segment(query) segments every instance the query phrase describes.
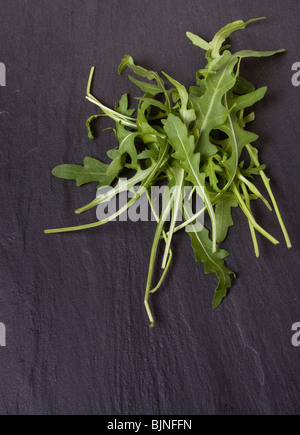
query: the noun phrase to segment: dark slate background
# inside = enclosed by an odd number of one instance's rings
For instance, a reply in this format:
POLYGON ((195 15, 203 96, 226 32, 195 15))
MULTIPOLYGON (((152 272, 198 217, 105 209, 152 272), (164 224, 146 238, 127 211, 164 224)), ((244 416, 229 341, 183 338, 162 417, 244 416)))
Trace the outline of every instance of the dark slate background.
POLYGON ((299 146, 300 89, 291 85, 291 65, 299 60, 299 25, 300 3, 294 0, 198 0, 62 0, 0 0, 0 60, 7 66, 7 86, 0 88, 1 214, 0 321, 7 326, 7 347, 0 348, 0 414, 157 414, 298 414, 300 409, 300 349, 291 346, 292 324, 300 320, 299 146), (112 133, 104 132, 93 142, 87 138, 85 120, 98 110, 84 98, 90 66, 97 66, 93 92, 106 104, 112 106, 122 93, 135 90, 126 75, 117 76, 117 67, 124 54, 130 53, 138 63, 155 70, 164 70, 187 86, 194 83, 195 70, 205 65, 203 54, 185 38, 185 31, 194 32, 209 40, 221 26, 238 19, 268 16, 266 20, 232 36, 234 48, 270 49, 287 48, 287 53, 270 59, 246 60, 242 72, 258 86, 269 85, 266 99, 256 106, 257 119, 250 128, 259 134, 260 158, 268 164, 274 190, 293 242, 293 249, 287 251, 276 217, 258 204, 255 208, 256 218, 283 243, 276 247, 259 237, 261 258, 257 260, 254 255, 247 221, 238 210, 235 214, 236 224, 224 246, 232 253, 227 264, 238 274, 228 298, 215 313, 210 307, 216 278, 204 275, 201 265, 195 264, 187 235, 178 235, 174 244, 175 260, 165 285, 151 301, 157 324, 150 331, 143 305, 147 269, 155 223, 113 223, 101 228, 79 233, 45 236, 42 231, 47 228, 95 221, 95 209, 79 217, 72 212, 95 196, 95 186, 76 188, 74 182, 66 182, 51 177, 51 169, 59 163, 81 163, 86 155, 106 159, 105 151, 114 144, 112 133))

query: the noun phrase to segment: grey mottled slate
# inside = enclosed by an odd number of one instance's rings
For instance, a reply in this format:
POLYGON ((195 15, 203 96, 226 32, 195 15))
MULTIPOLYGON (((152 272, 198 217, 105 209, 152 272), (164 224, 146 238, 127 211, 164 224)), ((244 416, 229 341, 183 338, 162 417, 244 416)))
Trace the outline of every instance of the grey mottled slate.
MULTIPOLYGON (((298 414, 300 394, 300 349, 291 345, 291 325, 300 320, 299 191, 299 147, 300 89, 291 86, 291 65, 299 60, 299 3, 291 0, 220 1, 164 0, 14 1, 0 0, 0 60, 7 66, 7 87, 0 87, 1 203, 0 226, 0 321, 7 326, 7 347, 0 348, 0 414, 298 414), (236 48, 270 49, 287 48, 287 54, 270 59, 245 61, 243 72, 258 86, 269 85, 267 98, 256 107, 257 119, 251 127, 260 135, 258 146, 274 180, 274 190, 295 246, 289 252, 284 245, 274 247, 260 239, 261 259, 255 260, 246 221, 238 211, 235 215, 236 226, 225 245, 232 254, 227 264, 239 274, 228 298, 215 313, 211 308, 215 277, 205 276, 200 265, 196 265, 187 237, 179 235, 174 245, 175 261, 164 287, 152 301, 157 324, 154 330, 149 329, 143 306, 143 295, 154 227, 152 223, 114 223, 102 228, 80 233, 44 236, 43 228, 93 221, 94 210, 77 218, 72 211, 95 195, 95 188, 88 186, 77 189, 74 184, 52 178, 51 169, 61 162, 80 163, 86 155, 104 158, 113 138, 109 133, 101 133, 94 143, 86 137, 85 120, 95 109, 85 99, 85 88, 90 66, 96 65, 94 92, 109 106, 123 93, 134 88, 126 78, 117 76, 118 62, 127 52, 148 68, 165 71, 187 85, 194 82, 194 73, 204 62, 203 55, 184 37, 187 29, 208 39, 223 25, 236 19, 248 19, 267 15, 268 20, 236 34, 233 40, 236 48)), ((258 205, 255 213, 270 231, 283 241, 275 218, 258 205)))

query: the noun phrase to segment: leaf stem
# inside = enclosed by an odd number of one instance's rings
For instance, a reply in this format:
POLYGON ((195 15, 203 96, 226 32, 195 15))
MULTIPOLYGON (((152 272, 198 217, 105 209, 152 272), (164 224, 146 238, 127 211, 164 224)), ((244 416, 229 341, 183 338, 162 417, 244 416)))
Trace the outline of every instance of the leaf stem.
POLYGON ((77 226, 63 228, 53 229, 48 229, 44 231, 47 234, 52 234, 77 231, 98 227, 103 225, 114 220, 115 219, 123 213, 139 198, 144 191, 144 186, 141 186, 141 187, 136 193, 131 200, 115 213, 107 218, 101 221, 95 222, 94 223, 77 226))
POLYGON ((166 267, 165 267, 162 275, 159 282, 155 288, 148 292, 152 294, 158 291, 162 284, 168 271, 171 264, 172 259, 173 255, 171 250, 169 250, 169 256, 168 261, 166 267))
POLYGON ((102 111, 115 121, 121 123, 125 126, 137 129, 137 125, 135 123, 128 120, 128 117, 126 117, 105 106, 99 101, 95 98, 91 96, 86 96, 87 99, 91 102, 95 104, 102 109, 102 111))
POLYGON ((241 208, 244 213, 255 229, 259 232, 265 237, 272 243, 275 245, 279 244, 279 241, 277 240, 259 225, 254 218, 252 214, 248 209, 243 200, 234 182, 232 184, 233 193, 234 192, 241 208))
POLYGON ((105 106, 92 95, 90 91, 91 91, 91 86, 93 78, 95 67, 92 67, 90 73, 88 82, 87 87, 87 94, 86 98, 91 102, 95 104, 101 108, 103 112, 113 119, 117 122, 119 122, 126 126, 137 129, 136 123, 131 121, 136 121, 135 119, 119 113, 105 106))
POLYGON ((165 251, 163 257, 162 268, 165 269, 173 235, 177 220, 180 209, 180 205, 182 202, 182 192, 184 181, 185 173, 184 169, 174 168, 175 174, 175 182, 173 198, 172 204, 173 204, 172 218, 166 243, 165 251))
MULTIPOLYGON (((195 214, 190 218, 179 225, 175 228, 174 233, 175 233, 182 229, 191 224, 197 219, 207 210, 207 206, 204 206, 200 211, 195 214)), ((217 201, 218 198, 219 200, 218 194, 215 199, 212 200, 212 205, 214 205, 217 201)), ((255 197, 251 199, 257 199, 257 197, 255 197)), ((254 196, 253 194, 252 197, 254 196)), ((223 193, 225 193, 224 191, 223 193)))
MULTIPOLYGON (((259 249, 256 235, 255 230, 253 225, 249 220, 249 226, 253 242, 255 254, 258 259, 259 257, 259 249)), ((242 182, 241 184, 245 199, 245 203, 250 213, 251 211, 251 209, 249 195, 246 187, 244 183, 242 182)))
MULTIPOLYGON (((241 174, 239 173, 237 177, 243 184, 246 184, 249 189, 262 200, 269 210, 270 211, 272 211, 272 208, 268 201, 266 199, 254 185, 253 183, 252 183, 246 178, 241 174)), ((243 190, 244 192, 244 189, 243 190)))
POLYGON ((149 297, 151 290, 152 281, 153 277, 155 262, 158 246, 165 221, 170 211, 171 205, 171 201, 169 201, 161 215, 160 219, 159 219, 152 246, 149 265, 148 275, 145 294, 144 301, 145 306, 150 322, 150 327, 154 327, 154 320, 149 304, 149 297))
MULTIPOLYGON (((282 230, 286 243, 287 247, 290 249, 292 246, 290 238, 280 212, 275 198, 270 185, 270 179, 266 176, 264 170, 260 170, 260 175, 264 184, 269 195, 282 230)), ((250 144, 249 143, 246 147, 250 156, 254 162, 257 167, 261 166, 260 165, 258 159, 252 149, 250 144)))
MULTIPOLYGON (((173 254, 171 249, 169 249, 169 259, 166 267, 159 282, 155 288, 150 291, 150 293, 155 293, 161 286, 168 270, 170 266, 173 254)), ((149 193, 148 189, 147 191, 147 195, 150 206, 157 222, 159 222, 159 218, 156 213, 155 209, 152 203, 149 193)), ((167 244, 167 236, 165 231, 163 229, 162 231, 162 236, 164 239, 167 244)))
POLYGON ((287 247, 290 249, 292 246, 290 238, 280 212, 276 201, 270 186, 270 179, 267 178, 264 172, 265 171, 260 171, 260 174, 263 181, 267 190, 273 205, 276 214, 283 233, 286 243, 287 247))

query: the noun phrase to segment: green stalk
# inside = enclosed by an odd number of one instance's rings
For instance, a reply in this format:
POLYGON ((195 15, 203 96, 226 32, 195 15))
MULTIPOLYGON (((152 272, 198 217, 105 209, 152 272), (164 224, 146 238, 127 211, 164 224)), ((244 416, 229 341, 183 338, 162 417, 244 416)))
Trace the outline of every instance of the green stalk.
MULTIPOLYGON (((175 233, 184 228, 188 225, 192 224, 195 220, 199 218, 207 209, 207 208, 205 205, 202 209, 190 218, 179 225, 175 228, 174 233, 175 233)), ((217 201, 219 198, 218 194, 212 201, 212 205, 214 205, 217 201)), ((252 199, 257 199, 257 197, 253 195, 252 194, 252 199)), ((225 193, 224 191, 222 194, 225 193)), ((250 199, 250 196, 249 197, 250 199)))
MULTIPOLYGON (((287 247, 290 248, 292 247, 291 241, 285 225, 284 223, 280 212, 275 198, 272 191, 270 184, 270 179, 266 176, 264 170, 260 170, 260 175, 264 184, 269 195, 282 230, 286 243, 287 247)), ((260 166, 259 162, 256 156, 253 152, 249 143, 246 147, 250 156, 258 168, 260 166)))
MULTIPOLYGON (((161 278, 159 282, 155 288, 150 291, 150 293, 154 293, 157 291, 158 291, 162 284, 165 277, 170 266, 173 254, 171 249, 169 249, 169 257, 168 262, 165 268, 161 278)), ((159 217, 158 217, 154 208, 148 191, 147 190, 147 195, 150 206, 157 222, 159 222, 159 217)), ((167 235, 165 231, 163 229, 162 231, 162 236, 165 241, 166 244, 167 242, 167 235)))
MULTIPOLYGON (((162 284, 168 271, 169 267, 170 267, 173 255, 171 249, 169 252, 169 256, 167 264, 159 281, 159 282, 155 288, 148 292, 152 294, 158 291, 162 284)), ((166 235, 164 232, 164 239, 166 235)))
POLYGON ((87 88, 87 94, 86 98, 91 102, 97 105, 104 113, 117 122, 119 122, 126 126, 137 129, 136 121, 135 119, 122 114, 115 111, 105 106, 92 95, 90 91, 95 68, 96 67, 92 67, 90 73, 87 88))
POLYGON ((279 244, 279 241, 277 240, 259 225, 256 221, 251 213, 248 209, 243 200, 235 184, 236 183, 232 183, 232 188, 242 210, 255 229, 259 232, 265 237, 272 243, 275 245, 279 244))
POLYGON ((264 172, 265 171, 260 171, 260 174, 265 186, 267 190, 271 200, 278 219, 280 225, 286 242, 287 247, 290 249, 292 246, 290 238, 284 223, 281 215, 276 201, 270 186, 270 179, 267 178, 264 172))
POLYGON ((269 203, 256 187, 255 187, 253 183, 252 183, 245 177, 240 173, 239 172, 237 178, 244 184, 257 196, 262 200, 269 210, 270 211, 272 211, 272 208, 269 203))
POLYGON ((182 190, 184 182, 185 173, 184 169, 174 168, 175 184, 174 188, 175 190, 173 197, 173 203, 172 218, 170 226, 164 254, 162 264, 162 268, 165 269, 167 263, 167 259, 170 248, 173 235, 176 223, 180 209, 180 204, 182 204, 182 190))
POLYGON ((149 266, 148 275, 145 294, 144 302, 146 309, 150 322, 150 327, 154 327, 154 320, 149 304, 149 296, 151 292, 151 288, 154 270, 155 262, 157 254, 158 245, 160 240, 161 232, 162 234, 164 224, 170 211, 171 206, 171 202, 170 200, 162 213, 158 223, 153 242, 151 252, 149 266))
POLYGON ((49 229, 43 231, 47 234, 52 234, 77 231, 88 229, 89 229, 101 226, 115 219, 123 213, 140 197, 142 193, 144 193, 145 186, 141 186, 139 190, 136 193, 131 200, 115 213, 107 218, 101 221, 95 222, 94 223, 77 226, 63 228, 53 229, 49 229))
MULTIPOLYGON (((255 254, 258 259, 259 257, 259 249, 256 235, 255 230, 252 223, 249 220, 249 226, 253 242, 255 254)), ((241 184, 245 199, 245 202, 248 209, 251 214, 251 209, 249 195, 246 187, 244 183, 242 182, 241 184)))

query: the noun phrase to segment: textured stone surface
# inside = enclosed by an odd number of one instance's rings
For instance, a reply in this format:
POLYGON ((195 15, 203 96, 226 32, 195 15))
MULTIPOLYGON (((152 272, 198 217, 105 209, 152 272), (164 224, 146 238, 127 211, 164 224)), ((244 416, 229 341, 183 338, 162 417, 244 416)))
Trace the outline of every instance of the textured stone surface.
MULTIPOLYGON (((7 87, 0 88, 0 191, 1 195, 0 272, 0 319, 7 327, 7 347, 0 348, 0 414, 299 414, 300 378, 300 349, 291 346, 292 324, 300 320, 299 191, 299 90, 291 85, 291 65, 299 60, 299 3, 291 0, 215 1, 167 0, 12 1, 0 0, 0 60, 7 66, 7 87), (215 313, 211 308, 215 278, 204 274, 201 266, 196 264, 186 235, 179 235, 174 244, 175 258, 171 272, 161 292, 151 299, 157 323, 155 330, 149 330, 143 304, 143 295, 152 240, 156 226, 151 223, 113 223, 102 228, 79 233, 45 236, 43 228, 88 222, 95 220, 95 210, 77 218, 72 211, 95 196, 95 187, 87 186, 77 189, 73 183, 51 177, 51 168, 60 163, 81 163, 86 155, 103 158, 113 139, 109 132, 101 133, 94 143, 87 138, 85 121, 95 109, 84 97, 90 66, 97 66, 93 92, 108 105, 113 105, 121 94, 134 88, 125 75, 117 76, 117 67, 124 54, 130 53, 138 63, 155 70, 164 70, 187 85, 194 83, 194 71, 204 64, 203 54, 184 37, 187 29, 208 39, 222 26, 236 19, 247 19, 267 15, 268 20, 232 37, 235 48, 271 49, 288 48, 286 55, 263 60, 246 60, 242 71, 258 86, 269 85, 269 91, 264 101, 256 106, 257 119, 250 128, 261 136, 258 143, 262 158, 269 165, 275 193, 295 246, 288 252, 283 243, 276 248, 260 238, 261 257, 258 261, 254 256, 247 222, 241 213, 235 212, 236 227, 224 246, 232 253, 227 264, 239 274, 228 297, 215 313)), ((258 205, 254 212, 268 230, 283 241, 276 218, 258 205)))

